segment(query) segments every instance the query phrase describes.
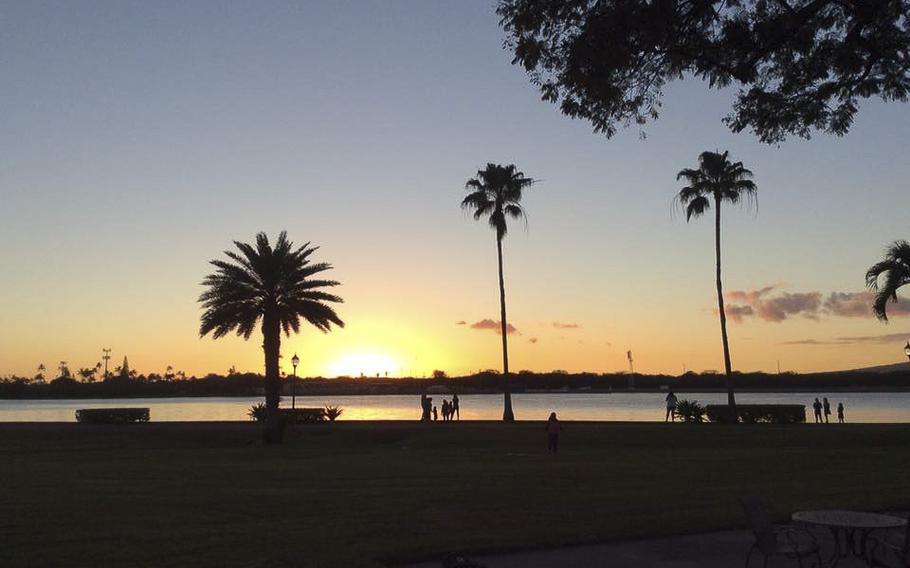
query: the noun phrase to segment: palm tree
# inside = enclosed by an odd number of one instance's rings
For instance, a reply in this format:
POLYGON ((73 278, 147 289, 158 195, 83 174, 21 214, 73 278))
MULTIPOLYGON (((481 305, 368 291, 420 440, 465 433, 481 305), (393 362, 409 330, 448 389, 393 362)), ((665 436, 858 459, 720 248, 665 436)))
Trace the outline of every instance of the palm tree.
POLYGON ((507 232, 507 218, 526 220, 525 212, 520 203, 523 191, 536 181, 527 177, 512 164, 505 166, 488 163, 486 168, 477 172, 477 177, 468 180, 465 187, 470 193, 461 201, 461 208, 472 211, 475 221, 487 216, 489 224, 496 232, 501 316, 500 320, 503 358, 504 421, 514 421, 508 377, 509 373, 506 307, 502 252, 502 240, 507 232))
POLYGON ((756 198, 757 187, 751 179, 753 173, 744 167, 741 162, 730 162, 728 151, 722 153, 712 152, 703 152, 699 157, 699 167, 695 169, 684 169, 678 173, 677 180, 683 179, 689 184, 680 190, 677 196, 679 202, 685 209, 687 222, 707 212, 713 204, 715 212, 716 289, 720 322, 728 399, 732 417, 737 417, 732 379, 732 371, 727 332, 721 273, 721 204, 725 201, 735 205, 745 198, 753 204, 756 198))
POLYGON ((340 285, 334 280, 311 279, 315 275, 330 270, 332 266, 326 263, 312 263, 309 256, 319 248, 310 246, 310 242, 296 248, 287 238, 286 232, 282 231, 273 247, 265 233, 257 233, 255 245, 234 241, 239 252, 224 251, 230 261, 216 260, 209 261, 217 270, 204 278, 202 285, 207 288, 198 298, 205 310, 201 319, 200 336, 212 333, 214 339, 222 337, 233 331, 248 340, 260 321, 265 359, 266 403, 269 416, 274 420, 278 413, 280 382, 279 366, 281 330, 289 337, 291 331, 299 333, 301 318, 323 332, 329 332, 333 323, 341 328, 345 324, 326 302, 341 303, 343 299, 320 289, 340 285))
POLYGON ((897 293, 899 288, 910 283, 910 244, 906 241, 900 240, 894 242, 886 248, 883 260, 870 267, 865 275, 867 287, 876 292, 873 304, 873 311, 880 320, 887 322, 886 305, 888 301, 894 302, 898 301, 897 293), (881 279, 883 284, 879 285, 881 279))

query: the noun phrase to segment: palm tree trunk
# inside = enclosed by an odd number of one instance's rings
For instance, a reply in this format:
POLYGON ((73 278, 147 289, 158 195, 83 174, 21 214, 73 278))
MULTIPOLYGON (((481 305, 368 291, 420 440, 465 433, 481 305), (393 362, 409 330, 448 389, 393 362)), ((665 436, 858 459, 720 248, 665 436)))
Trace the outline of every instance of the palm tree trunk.
POLYGON ((507 330, 506 307, 503 267, 501 236, 497 235, 498 270, 499 278, 500 299, 501 311, 501 328, 503 363, 503 375, 502 379, 504 395, 504 402, 503 421, 510 422, 514 420, 509 380, 508 349, 507 342, 507 330))
POLYGON ((265 364, 265 383, 267 415, 277 416, 280 398, 280 382, 279 365, 280 343, 280 323, 278 318, 271 314, 266 313, 263 317, 262 329, 265 364))
POLYGON ((728 405, 730 409, 732 420, 735 424, 737 416, 732 379, 731 359, 730 356, 726 325, 725 305, 723 294, 721 272, 721 200, 716 195, 715 200, 715 237, 716 259, 716 283, 718 303, 723 349, 726 383, 728 398, 728 405))

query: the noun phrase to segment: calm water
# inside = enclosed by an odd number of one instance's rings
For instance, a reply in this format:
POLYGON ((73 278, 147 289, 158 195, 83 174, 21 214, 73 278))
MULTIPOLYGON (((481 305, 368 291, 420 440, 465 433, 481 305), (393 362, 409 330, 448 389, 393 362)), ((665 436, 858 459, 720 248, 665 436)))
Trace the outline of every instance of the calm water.
MULTIPOLYGON (((209 398, 102 399, 60 400, 0 400, 0 422, 31 421, 75 421, 74 413, 77 408, 129 407, 150 407, 152 421, 203 421, 248 420, 247 412, 251 406, 263 398, 209 398)), ((556 411, 563 420, 645 421, 663 420, 664 393, 551 393, 512 395, 516 418, 520 420, 544 420, 551 411, 556 411)), ((340 406, 345 410, 340 420, 414 420, 419 418, 419 395, 383 395, 379 396, 346 396, 298 397, 297 406, 304 407, 340 406)), ((829 397, 833 410, 838 402, 844 402, 847 422, 910 422, 910 393, 836 393, 829 397)), ((501 418, 502 395, 460 395, 461 419, 475 420, 480 419, 493 420, 501 418)), ((744 403, 796 403, 810 406, 814 397, 803 393, 744 393, 736 396, 738 401, 744 403)), ((680 399, 694 399, 702 403, 725 403, 726 397, 721 393, 682 393, 680 399)), ((440 407, 445 396, 433 395, 434 404, 440 407)), ((281 405, 290 405, 290 398, 284 398, 281 405)))

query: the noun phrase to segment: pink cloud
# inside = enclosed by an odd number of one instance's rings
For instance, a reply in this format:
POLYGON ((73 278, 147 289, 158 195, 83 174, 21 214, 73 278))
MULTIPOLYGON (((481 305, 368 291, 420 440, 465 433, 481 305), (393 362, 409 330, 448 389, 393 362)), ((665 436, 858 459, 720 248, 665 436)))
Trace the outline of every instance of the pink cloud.
MULTIPOLYGON (((816 320, 823 316, 854 317, 870 318, 874 317, 871 306, 875 294, 871 291, 851 292, 832 292, 826 298, 819 291, 803 292, 776 292, 782 285, 776 284, 755 290, 745 291, 730 291, 726 297, 733 301, 726 306, 727 315, 732 320, 738 323, 749 317, 755 316, 765 321, 781 322, 795 316, 816 320)), ((896 316, 910 315, 910 301, 899 297, 899 302, 888 304, 888 314, 896 316)))
MULTIPOLYGON (((470 329, 481 330, 491 330, 501 335, 501 322, 487 318, 474 323, 470 325, 470 329)), ((511 324, 507 324, 506 330, 508 335, 516 334, 520 335, 517 329, 511 324)))
MULTIPOLYGON (((843 317, 874 317, 872 310, 872 304, 875 293, 869 290, 855 293, 843 292, 833 292, 825 299, 824 306, 828 313, 843 317)), ((898 303, 889 302, 887 306, 887 312, 889 316, 903 316, 910 315, 910 302, 905 298, 898 297, 898 303)))

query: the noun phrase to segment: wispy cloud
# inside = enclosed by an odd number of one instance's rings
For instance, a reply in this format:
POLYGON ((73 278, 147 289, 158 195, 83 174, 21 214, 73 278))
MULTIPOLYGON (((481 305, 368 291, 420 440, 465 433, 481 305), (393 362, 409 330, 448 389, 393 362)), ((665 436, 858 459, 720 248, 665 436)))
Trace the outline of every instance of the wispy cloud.
POLYGON ((552 327, 560 329, 577 329, 581 327, 578 323, 565 323, 557 321, 552 322, 552 327))
MULTIPOLYGON (((501 322, 499 321, 487 318, 474 323, 470 325, 470 329, 481 330, 488 330, 495 331, 496 333, 501 335, 501 322)), ((517 329, 511 324, 507 323, 506 330, 508 335, 516 334, 520 335, 517 329)))
POLYGON ((828 340, 806 339, 787 341, 781 343, 781 345, 823 346, 832 345, 882 344, 902 343, 910 337, 910 333, 894 333, 889 334, 862 336, 848 336, 838 337, 828 340))

